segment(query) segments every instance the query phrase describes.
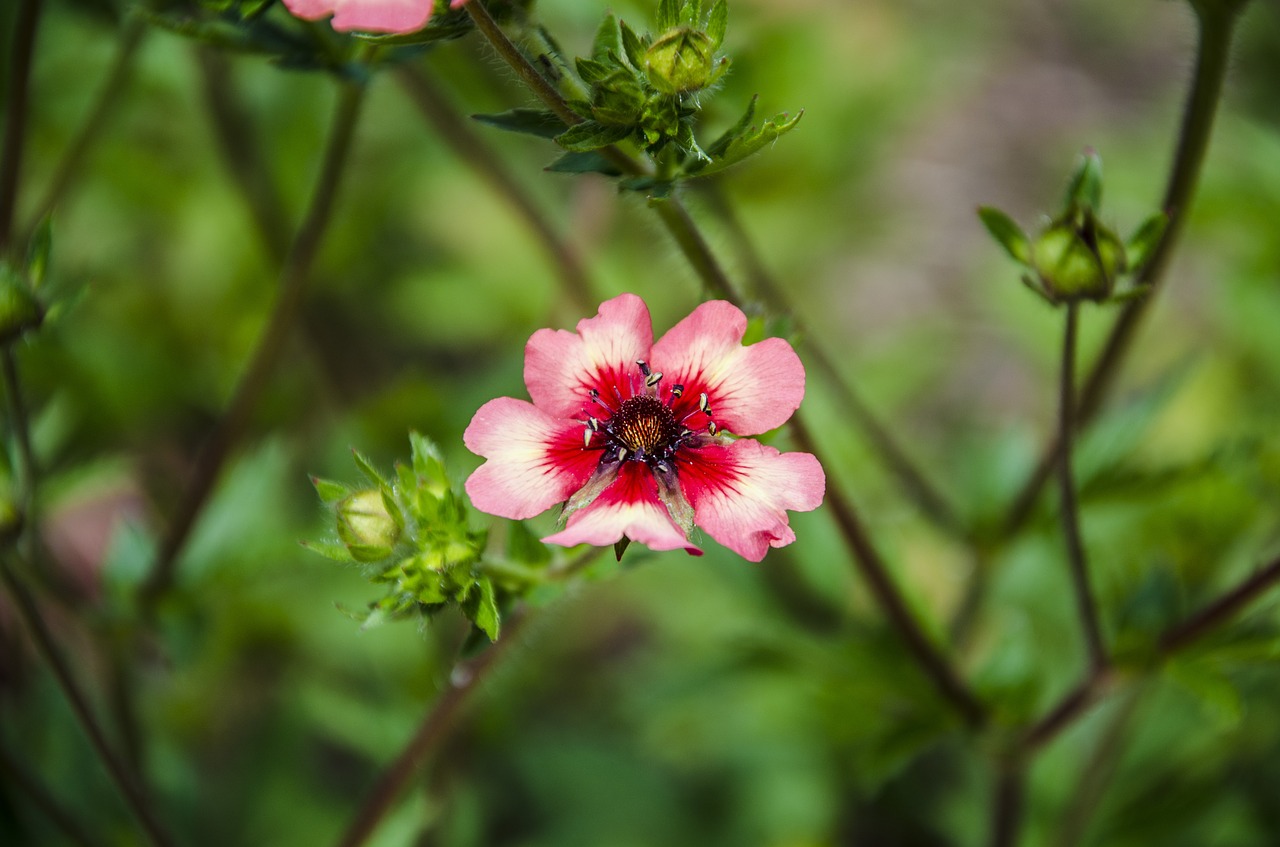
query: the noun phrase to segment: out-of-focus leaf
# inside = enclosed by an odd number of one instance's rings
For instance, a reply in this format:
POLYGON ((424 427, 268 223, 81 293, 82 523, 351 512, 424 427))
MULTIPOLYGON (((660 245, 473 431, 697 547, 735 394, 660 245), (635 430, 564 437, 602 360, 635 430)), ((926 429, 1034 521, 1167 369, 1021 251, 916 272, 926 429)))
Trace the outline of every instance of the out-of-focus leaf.
POLYGON ((585 121, 570 128, 555 139, 560 146, 571 152, 589 152, 623 140, 631 134, 632 127, 604 124, 594 121, 585 121))
POLYGON ((472 116, 476 121, 507 131, 526 134, 551 139, 566 132, 567 127, 563 120, 550 111, 524 108, 515 108, 502 113, 490 114, 476 114, 472 116))
POLYGON ((1161 212, 1151 216, 1142 223, 1126 245, 1126 256, 1129 269, 1133 273, 1138 273, 1146 264, 1154 250, 1161 240, 1167 227, 1169 218, 1166 213, 1161 212))
POLYGON ((703 177, 720 172, 739 163, 762 150, 796 127, 804 113, 802 109, 793 117, 788 117, 784 114, 769 120, 758 128, 750 130, 730 141, 718 155, 713 154, 711 163, 706 165, 696 162, 688 170, 692 176, 703 177))
POLYGON ((1230 728, 1238 725, 1243 715, 1243 706, 1239 690, 1223 671, 1219 663, 1212 660, 1198 658, 1191 660, 1175 660, 1168 663, 1165 672, 1167 677, 1195 697, 1204 709, 1207 716, 1221 728, 1230 728))
POLYGON ((995 241, 1003 247, 1009 255, 1021 264, 1029 265, 1031 261, 1031 249, 1028 237, 1012 218, 1002 211, 993 207, 984 206, 978 208, 978 215, 981 221, 995 241))
POLYGON ((312 476, 311 481, 320 499, 326 503, 335 503, 341 500, 351 493, 351 488, 341 483, 312 476))

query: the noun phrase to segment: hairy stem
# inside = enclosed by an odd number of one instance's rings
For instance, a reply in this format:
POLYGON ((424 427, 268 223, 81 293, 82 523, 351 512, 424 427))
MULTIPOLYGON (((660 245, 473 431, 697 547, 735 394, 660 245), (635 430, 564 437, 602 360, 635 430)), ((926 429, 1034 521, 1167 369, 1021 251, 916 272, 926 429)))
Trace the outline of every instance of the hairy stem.
POLYGON ((81 688, 74 678, 69 665, 44 620, 33 596, 15 572, 9 558, 0 558, 0 574, 10 593, 40 652, 52 670, 59 687, 70 704, 77 719, 111 778, 151 843, 157 847, 169 847, 173 842, 155 816, 133 773, 128 769, 123 760, 111 747, 81 688))
MULTIPOLYGON (((1183 229, 1206 153, 1228 66, 1231 43, 1238 14, 1244 3, 1196 4, 1199 26, 1195 71, 1183 112, 1181 127, 1163 201, 1169 221, 1148 262, 1135 277, 1135 284, 1151 288, 1145 296, 1127 303, 1113 325, 1099 357, 1092 368, 1081 391, 1077 426, 1084 426, 1096 416, 1128 352, 1141 320, 1151 306, 1183 229)), ((1040 492, 1051 474, 1060 448, 1060 432, 1041 454, 1041 459, 1013 501, 1004 525, 1006 534, 1017 532, 1032 515, 1040 492)))
POLYGON ((424 69, 405 64, 399 68, 396 75, 402 88, 456 156, 466 162, 508 202, 541 244, 555 266, 566 293, 575 305, 585 310, 592 308, 595 302, 588 277, 578 252, 569 240, 556 231, 533 197, 493 151, 458 113, 424 69))
POLYGON ((34 229, 40 222, 54 211, 79 173, 89 153, 105 128, 128 84, 139 48, 149 28, 140 15, 128 15, 124 24, 116 55, 96 100, 87 117, 63 157, 32 218, 30 229, 34 229))
POLYGON ((0 256, 9 249, 13 233, 26 129, 27 105, 30 83, 30 75, 41 5, 41 0, 18 0, 8 71, 8 84, 6 95, 4 139, 0 143, 0 256))
POLYGON ((314 260, 332 216, 338 185, 346 164, 364 94, 364 86, 353 83, 343 83, 321 169, 307 213, 293 241, 282 271, 279 295, 262 336, 230 402, 199 454, 193 474, 177 505, 142 595, 148 606, 165 593, 172 584, 177 559, 233 447, 238 443, 277 363, 288 334, 298 314, 314 260))
POLYGON ((1075 364, 1079 315, 1079 302, 1067 303, 1061 368, 1059 402, 1059 435, 1058 474, 1060 493, 1060 513, 1072 583, 1090 665, 1095 668, 1105 665, 1107 661, 1088 573, 1088 565, 1081 535, 1076 489, 1072 469, 1072 436, 1075 425, 1075 364))
POLYGON ((512 615, 506 623, 501 638, 477 656, 456 666, 451 674, 446 688, 428 711, 418 729, 398 756, 386 768, 338 842, 338 847, 358 847, 366 842, 417 771, 448 735, 460 714, 493 667, 517 640, 519 631, 524 621, 524 615, 512 615))
MULTIPOLYGON (((912 613, 894 582, 886 565, 871 541, 854 507, 837 485, 829 485, 826 492, 826 504, 835 519, 840 532, 853 555, 854 564, 911 655, 941 695, 970 727, 982 726, 986 719, 986 708, 960 677, 947 658, 926 634, 912 613)), ((800 449, 813 453, 814 441, 798 414, 791 419, 792 435, 800 449)))

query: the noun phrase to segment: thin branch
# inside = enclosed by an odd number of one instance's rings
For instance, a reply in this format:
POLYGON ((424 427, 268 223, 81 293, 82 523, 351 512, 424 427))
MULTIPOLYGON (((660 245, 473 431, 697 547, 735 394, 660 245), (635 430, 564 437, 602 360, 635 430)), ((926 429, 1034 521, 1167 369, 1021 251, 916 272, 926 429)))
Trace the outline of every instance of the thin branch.
MULTIPOLYGON (((846 543, 853 555, 853 562, 882 609, 917 663, 939 692, 969 726, 980 727, 987 720, 986 708, 955 671, 948 659, 925 633, 911 612, 889 573, 888 569, 870 539, 854 507, 837 485, 829 485, 826 492, 826 502, 846 543)), ((814 441, 798 414, 792 418, 790 424, 797 447, 813 453, 814 441)))
POLYGON ((1086 645, 1090 666, 1096 668, 1105 665, 1107 661, 1088 573, 1087 561, 1080 530, 1079 512, 1072 469, 1072 436, 1075 426, 1075 364, 1079 314, 1079 302, 1069 302, 1066 307, 1065 327, 1061 366, 1059 401, 1059 435, 1058 474, 1060 493, 1060 513, 1070 572, 1080 622, 1086 645))
POLYGON ((31 220, 31 230, 55 210, 80 171, 89 152, 106 126, 131 76, 138 50, 149 28, 140 15, 127 15, 115 57, 92 109, 61 160, 54 175, 31 220))
MULTIPOLYGON (((1127 303, 1114 323, 1102 351, 1087 377, 1079 398, 1078 428, 1094 420, 1129 350, 1141 320, 1152 304, 1186 221, 1207 149, 1229 62, 1230 47, 1238 14, 1245 2, 1193 4, 1198 12, 1199 29, 1195 71, 1184 109, 1181 127, 1162 207, 1169 216, 1167 227, 1148 261, 1135 278, 1135 284, 1151 288, 1145 296, 1127 303)), ((1060 449, 1058 436, 1045 448, 1039 461, 1011 505, 1004 527, 1009 536, 1022 528, 1033 513, 1040 492, 1051 474, 1060 449)))
POLYGON ((588 276, 578 252, 571 242, 556 231, 534 198, 486 143, 458 113, 424 69, 405 64, 399 68, 396 75, 402 88, 457 157, 466 162, 508 202, 535 236, 553 262, 566 292, 575 304, 585 311, 594 307, 595 301, 588 276))
POLYGON ((1025 774, 1022 766, 1017 763, 1002 763, 997 765, 996 785, 993 795, 991 833, 991 847, 1012 847, 1017 843, 1019 831, 1024 811, 1025 787, 1025 774))
POLYGON ((456 666, 450 675, 447 687, 428 711, 417 731, 399 755, 387 766, 338 843, 338 847, 358 847, 366 842, 417 771, 448 735, 460 714, 497 662, 514 644, 525 619, 523 613, 510 616, 505 623, 501 638, 477 656, 456 666))
POLYGON ((177 559, 229 455, 242 436, 248 420, 270 378, 301 305, 310 270, 332 216, 337 188, 349 154, 365 86, 349 82, 343 84, 330 130, 328 145, 308 212, 293 241, 281 275, 280 292, 259 344, 230 402, 198 456, 194 472, 176 508, 149 577, 141 592, 147 605, 159 598, 171 586, 177 559))
POLYGON ((1096 811, 1106 794, 1106 788, 1115 774, 1123 755, 1126 742, 1132 737, 1132 720, 1141 699, 1141 689, 1134 689, 1124 696, 1080 771, 1079 779, 1058 825, 1053 844, 1057 847, 1072 847, 1082 840, 1096 811))
POLYGON ((1158 640, 1158 648, 1162 656, 1170 656, 1184 649, 1230 620, 1238 612, 1260 595, 1280 582, 1280 558, 1277 558, 1251 575, 1235 588, 1184 621, 1166 631, 1158 640))
POLYGON ((30 75, 41 5, 40 0, 19 0, 10 52, 3 141, 0 150, 0 255, 9 248, 13 233, 26 129, 30 75))
POLYGON ((3 380, 8 401, 11 424, 18 448, 18 460, 16 469, 17 487, 20 494, 22 512, 24 523, 31 524, 38 474, 38 469, 30 434, 29 416, 24 401, 21 383, 17 372, 16 359, 12 345, 5 345, 0 354, 0 367, 3 373, 3 380))
POLYGON ((1054 738, 1093 706, 1118 678, 1114 671, 1106 667, 1095 667, 1042 718, 1030 726, 1017 745, 1021 753, 1028 755, 1035 752, 1054 738))
POLYGON ((7 557, 0 560, 0 573, 41 653, 52 669, 58 684, 101 761, 151 843, 159 847, 169 847, 173 842, 155 816, 134 775, 108 743, 99 723, 45 621, 33 596, 17 575, 7 557))
POLYGON ((27 772, 22 763, 11 755, 6 749, 0 746, 0 773, 6 774, 26 795, 32 804, 70 840, 81 847, 98 847, 97 843, 89 836, 86 830, 63 805, 58 799, 54 797, 36 776, 27 772))

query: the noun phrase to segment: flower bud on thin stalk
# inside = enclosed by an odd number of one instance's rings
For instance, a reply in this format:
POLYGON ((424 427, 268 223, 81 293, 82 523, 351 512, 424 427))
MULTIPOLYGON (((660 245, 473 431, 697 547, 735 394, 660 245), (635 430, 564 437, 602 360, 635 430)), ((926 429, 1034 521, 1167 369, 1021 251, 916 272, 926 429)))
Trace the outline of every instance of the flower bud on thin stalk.
POLYGON ((367 489, 350 494, 338 504, 336 512, 337 534, 354 559, 361 562, 375 562, 389 557, 403 532, 403 520, 389 511, 382 492, 377 489, 367 489))

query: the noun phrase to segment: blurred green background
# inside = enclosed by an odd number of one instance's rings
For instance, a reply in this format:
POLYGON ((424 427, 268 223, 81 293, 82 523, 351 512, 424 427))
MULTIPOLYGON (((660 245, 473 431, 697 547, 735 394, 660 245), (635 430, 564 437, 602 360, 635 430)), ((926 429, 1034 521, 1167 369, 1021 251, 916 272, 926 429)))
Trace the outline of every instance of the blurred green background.
MULTIPOLYGON (((54 217, 53 279, 81 296, 17 351, 42 463, 41 532, 53 569, 42 581, 43 608, 116 742, 143 768, 161 816, 182 844, 291 845, 334 841, 380 770, 406 742, 446 678, 460 620, 362 629, 334 606, 358 608, 379 595, 359 572, 305 552, 296 541, 330 532, 307 474, 353 480, 352 445, 389 468, 415 428, 440 443, 458 483, 480 462, 460 441, 472 413, 492 396, 520 396, 523 343, 540 326, 568 327, 587 314, 568 300, 544 251, 506 201, 449 150, 388 73, 373 82, 335 214, 285 357, 179 563, 177 586, 139 657, 132 597, 197 449, 226 404, 272 306, 279 271, 217 146, 196 46, 172 33, 147 30, 122 96, 54 217)), ((1001 708, 985 741, 964 734, 878 615, 824 509, 791 517, 799 541, 752 566, 709 542, 705 558, 633 550, 543 605, 371 844, 470 845, 981 845, 988 836, 991 739, 1049 708, 1084 670, 1052 496, 1026 529, 981 563, 909 505, 824 383, 811 372, 805 407, 829 456, 828 479, 853 497, 916 610, 941 640, 973 581, 985 586, 973 627, 953 645, 963 672, 1001 708)), ((1029 229, 1055 208, 1074 157, 1092 145, 1106 162, 1105 218, 1126 234, 1157 207, 1196 40, 1188 4, 1163 0, 988 0, 982 3, 733 0, 727 49, 735 61, 707 121, 727 126, 755 93, 763 115, 806 109, 798 130, 721 182, 744 227, 812 335, 974 524, 999 518, 1054 424, 1060 316, 1026 291, 973 212, 980 203, 1002 206, 1029 229)), ((1109 642, 1140 645, 1280 550, 1280 4, 1256 0, 1246 13, 1200 193, 1169 278, 1107 409, 1078 452, 1086 540, 1109 642)), ((1280 619, 1269 596, 1226 633, 1112 697, 1049 748, 1033 768, 1022 844, 1257 845, 1280 843, 1280 619)), ((553 144, 475 127, 584 256, 597 300, 630 290, 649 301, 659 334, 698 303, 699 283, 643 201, 600 180, 544 173, 553 144)), ((0 596, 0 742, 110 846, 141 839, 9 602, 0 596)), ((102 87, 125 27, 112 0, 45 0, 37 41, 19 217, 25 226, 102 87)), ((212 72, 240 103, 290 222, 305 208, 335 96, 326 75, 279 69, 254 56, 229 56, 212 72)), ((476 37, 445 43, 420 60, 464 115, 525 105, 529 97, 476 37)), ((8 771, 0 771, 0 844, 65 843, 8 771)), ((570 54, 587 53, 603 4, 540 0, 535 11, 570 54)), ((688 201, 736 279, 747 273, 733 230, 696 191, 688 201)), ((1101 307, 1084 309, 1083 359, 1089 361, 1110 321, 1101 307)), ((647 26, 649 2, 615 2, 620 17, 647 26)), ((17 3, 0 9, 8 46, 17 3)))

